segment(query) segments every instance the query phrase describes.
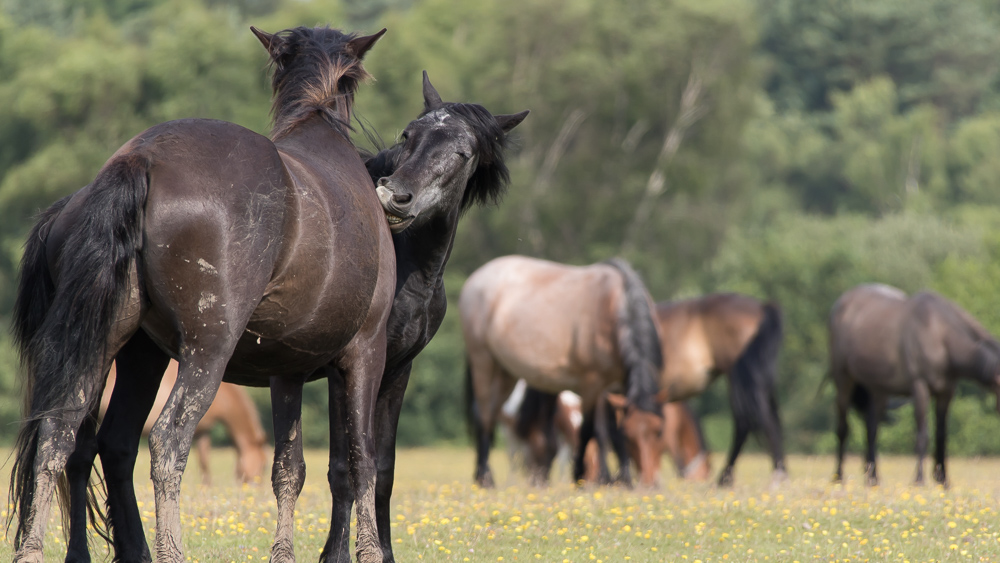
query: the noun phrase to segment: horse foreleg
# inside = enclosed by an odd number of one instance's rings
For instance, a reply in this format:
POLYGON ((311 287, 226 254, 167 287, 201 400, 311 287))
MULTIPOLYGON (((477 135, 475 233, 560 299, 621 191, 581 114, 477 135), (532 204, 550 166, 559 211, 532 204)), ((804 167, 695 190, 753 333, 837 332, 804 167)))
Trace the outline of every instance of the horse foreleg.
POLYGON ((935 421, 936 425, 935 434, 935 449, 934 454, 935 464, 933 476, 937 483, 947 486, 947 480, 945 462, 946 455, 947 425, 947 421, 948 411, 953 394, 950 390, 947 394, 940 395, 935 398, 935 421))
POLYGON ((617 418, 612 411, 611 405, 605 400, 600 400, 595 408, 595 435, 597 439, 599 452, 601 479, 606 475, 610 483, 610 471, 607 466, 606 459, 607 444, 610 444, 617 458, 619 466, 618 474, 615 481, 631 489, 632 484, 631 469, 631 462, 624 435, 619 428, 617 418))
POLYGON ((75 449, 67 461, 66 472, 69 490, 69 535, 65 562, 83 563, 91 561, 88 545, 87 523, 88 519, 88 488, 94 460, 97 454, 96 429, 96 412, 86 417, 77 435, 75 449))
POLYGON ((843 478, 843 461, 845 453, 846 442, 849 433, 848 418, 850 391, 838 388, 836 403, 836 436, 838 441, 835 474, 834 472, 833 482, 841 482, 843 478))
POLYGON ((331 525, 327 540, 320 556, 320 561, 328 563, 350 563, 351 556, 349 547, 351 512, 354 501, 354 494, 350 476, 348 427, 346 410, 347 406, 346 390, 343 376, 338 370, 328 375, 330 444, 328 480, 332 495, 332 504, 331 525))
POLYGON ((358 563, 373 563, 383 561, 375 513, 376 469, 376 454, 374 434, 374 421, 375 405, 385 363, 385 332, 383 326, 381 333, 353 349, 353 361, 348 361, 345 370, 347 418, 348 426, 350 475, 354 495, 357 526, 357 537, 355 547, 358 563))
POLYGON ((114 545, 116 560, 132 562, 152 562, 134 492, 134 469, 144 425, 154 404, 156 395, 169 359, 141 329, 125 344, 116 357, 116 384, 97 436, 98 447, 107 491, 108 522, 114 545))
POLYGON ((277 503, 277 524, 274 542, 271 549, 271 562, 291 562, 295 561, 294 550, 294 510, 297 499, 304 485, 305 473, 301 431, 301 409, 304 378, 291 379, 272 377, 270 381, 270 388, 275 444, 272 478, 272 487, 277 503))
POLYGON ((393 373, 388 373, 384 376, 376 405, 375 422, 378 457, 375 505, 377 525, 383 553, 383 563, 390 563, 394 561, 391 542, 391 530, 390 503, 394 479, 395 447, 398 422, 405 390, 407 386, 412 364, 408 364, 393 373))
POLYGON ((872 395, 866 413, 867 440, 866 463, 865 471, 866 477, 866 484, 869 486, 877 486, 878 482, 876 462, 877 436, 877 427, 884 413, 886 400, 884 397, 872 395))
POLYGON ((915 483, 919 485, 924 483, 924 473, 923 468, 929 440, 928 438, 927 419, 927 409, 929 401, 929 391, 926 384, 922 380, 918 380, 914 385, 912 393, 916 430, 916 442, 915 446, 917 459, 916 470, 915 483))
MULTIPOLYGON (((579 446, 577 449, 574 467, 573 480, 579 486, 583 485, 586 472, 586 452, 587 446, 590 441, 595 435, 595 422, 593 409, 589 412, 585 412, 583 418, 579 431, 579 446)), ((604 483, 611 481, 604 456, 604 452, 600 450, 600 445, 598 445, 599 452, 598 457, 598 481, 604 483)))

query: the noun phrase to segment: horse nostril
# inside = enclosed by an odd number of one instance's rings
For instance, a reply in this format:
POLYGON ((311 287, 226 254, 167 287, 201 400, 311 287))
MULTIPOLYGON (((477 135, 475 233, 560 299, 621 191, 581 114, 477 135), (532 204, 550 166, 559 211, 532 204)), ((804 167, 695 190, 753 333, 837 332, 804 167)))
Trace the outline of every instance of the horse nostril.
POLYGON ((407 205, 411 203, 413 199, 412 194, 408 193, 395 193, 392 197, 394 203, 401 205, 407 205))
POLYGON ((386 186, 388 183, 388 179, 385 177, 380 177, 376 184, 378 186, 386 186))

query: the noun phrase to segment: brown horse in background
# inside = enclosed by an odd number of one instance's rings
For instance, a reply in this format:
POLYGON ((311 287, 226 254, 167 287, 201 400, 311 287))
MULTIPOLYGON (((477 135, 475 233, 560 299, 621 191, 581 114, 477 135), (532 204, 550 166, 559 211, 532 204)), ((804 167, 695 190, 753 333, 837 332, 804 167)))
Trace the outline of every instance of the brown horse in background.
POLYGON ((834 481, 841 481, 845 444, 848 433, 847 412, 853 405, 865 419, 867 428, 866 481, 867 485, 877 485, 876 454, 877 426, 883 417, 889 397, 912 396, 917 430, 916 449, 917 461, 915 483, 923 483, 923 463, 928 443, 926 412, 931 396, 935 402, 935 422, 934 480, 947 485, 945 458, 947 412, 959 379, 966 378, 979 383, 997 395, 997 407, 1000 412, 1000 343, 970 315, 957 305, 936 293, 925 291, 908 298, 901 290, 881 284, 868 284, 856 287, 844 293, 833 306, 829 321, 830 375, 837 387, 837 426, 838 450, 834 481))
POLYGON ((725 466, 718 480, 719 485, 727 486, 733 482, 733 466, 750 431, 757 431, 762 434, 770 450, 774 469, 771 482, 776 483, 786 478, 782 432, 775 393, 776 363, 782 340, 782 324, 780 314, 776 306, 740 294, 720 293, 697 298, 656 304, 656 309, 665 364, 660 376, 661 401, 683 401, 701 393, 720 375, 727 374, 729 381, 729 393, 735 428, 734 435, 725 466))
MULTIPOLYGON (((507 429, 508 446, 513 445, 516 452, 524 451, 523 459, 519 459, 533 484, 540 485, 547 482, 560 445, 564 444, 575 452, 579 447, 579 428, 582 422, 581 402, 578 396, 569 391, 553 394, 528 388, 524 392, 513 416, 505 417, 503 421, 507 429)), ((667 403, 662 406, 664 425, 661 448, 673 459, 679 477, 692 480, 706 480, 710 472, 709 456, 697 418, 685 403, 667 403)), ((599 474, 598 444, 592 439, 586 446, 584 481, 597 482, 599 474)), ((609 394, 607 407, 615 408, 614 424, 608 428, 610 432, 617 432, 619 420, 627 409, 627 400, 619 394, 609 394)), ((620 451, 619 464, 630 462, 630 456, 620 451)))
MULTIPOLYGON (((268 454, 265 447, 267 439, 256 406, 244 387, 222 382, 210 407, 196 427, 195 434, 199 463, 202 473, 203 484, 211 485, 209 458, 211 444, 211 431, 216 423, 223 423, 237 451, 236 476, 245 483, 253 483, 262 476, 268 454)), ((148 435, 167 400, 176 380, 178 367, 177 362, 171 361, 163 376, 153 407, 143 427, 143 435, 148 435)), ((116 367, 113 363, 101 401, 100 414, 102 419, 110 401, 116 378, 116 367)))
MULTIPOLYGON (((609 390, 623 391, 630 403, 624 419, 624 431, 641 449, 640 466, 642 483, 653 486, 657 475, 648 469, 663 427, 656 399, 656 378, 663 364, 650 297, 637 274, 624 261, 614 260, 581 268, 522 256, 507 256, 490 261, 471 275, 461 291, 459 306, 469 364, 467 379, 470 424, 477 441, 476 482, 485 487, 494 485, 488 462, 489 451, 500 410, 519 378, 530 386, 553 394, 568 389, 581 396, 583 417, 579 442, 584 445, 595 435, 594 412, 599 400, 609 390)), ((574 466, 574 481, 580 480, 584 472, 583 449, 578 449, 574 466)), ((608 442, 601 434, 605 425, 597 425, 599 448, 608 442)), ((624 464, 620 478, 629 482, 628 464, 624 464)), ((606 467, 602 463, 601 481, 610 481, 606 467)))

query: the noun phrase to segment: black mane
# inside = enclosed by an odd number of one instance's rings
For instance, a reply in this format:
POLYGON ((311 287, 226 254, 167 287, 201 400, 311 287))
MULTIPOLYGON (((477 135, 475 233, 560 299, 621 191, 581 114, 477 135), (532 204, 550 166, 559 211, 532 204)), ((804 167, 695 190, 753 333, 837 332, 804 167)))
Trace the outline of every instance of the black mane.
POLYGON ((273 121, 272 138, 279 138, 317 111, 336 129, 346 135, 351 128, 349 121, 345 121, 335 110, 337 102, 346 103, 349 115, 353 104, 353 97, 360 83, 370 78, 361 61, 349 52, 348 43, 356 38, 357 34, 346 34, 338 30, 327 27, 306 28, 299 27, 276 33, 282 40, 280 51, 271 55, 273 101, 271 111, 273 121))
MULTIPOLYGON (((503 157, 507 142, 506 135, 494 116, 482 106, 477 104, 448 102, 422 112, 418 119, 438 109, 444 109, 450 114, 463 120, 472 130, 476 138, 478 165, 467 184, 461 204, 462 211, 466 210, 474 204, 498 204, 505 192, 510 179, 509 172, 503 157)), ((380 150, 376 155, 361 153, 373 182, 377 182, 379 178, 393 174, 398 165, 398 156, 403 144, 399 143, 391 147, 380 150)))

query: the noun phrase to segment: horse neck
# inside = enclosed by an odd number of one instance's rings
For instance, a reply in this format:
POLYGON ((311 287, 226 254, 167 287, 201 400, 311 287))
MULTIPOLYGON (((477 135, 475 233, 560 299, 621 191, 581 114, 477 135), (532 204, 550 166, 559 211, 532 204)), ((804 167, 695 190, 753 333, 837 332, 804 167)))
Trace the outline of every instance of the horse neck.
POLYGON ((329 154, 333 152, 337 153, 350 152, 357 154, 357 150, 343 128, 331 123, 318 112, 313 114, 285 130, 279 131, 273 138, 275 145, 287 151, 303 154, 321 156, 324 161, 337 160, 335 155, 329 154))
POLYGON ((398 298, 403 291, 412 296, 423 297, 425 302, 433 297, 439 291, 443 291, 443 277, 445 268, 453 247, 458 221, 456 216, 434 219, 418 227, 412 227, 403 233, 393 235, 397 269, 397 283, 396 294, 398 298))

